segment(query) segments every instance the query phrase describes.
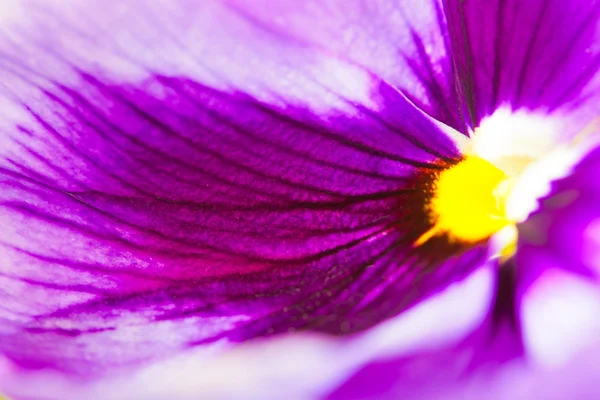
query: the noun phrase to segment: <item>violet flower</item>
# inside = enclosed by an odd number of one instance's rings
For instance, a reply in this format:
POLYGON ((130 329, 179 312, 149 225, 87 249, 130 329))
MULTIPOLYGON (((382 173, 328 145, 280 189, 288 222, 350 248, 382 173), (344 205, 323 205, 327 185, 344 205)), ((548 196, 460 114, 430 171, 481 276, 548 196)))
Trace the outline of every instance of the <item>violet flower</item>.
POLYGON ((559 392, 598 396, 600 388, 568 377, 590 370, 580 355, 599 339, 599 201, 597 133, 600 4, 590 0, 384 0, 378 1, 332 0, 76 1, 54 2, 5 0, 0 7, 0 355, 0 391, 16 399, 359 398, 531 398, 559 392), (535 391, 560 374, 555 391, 535 391))

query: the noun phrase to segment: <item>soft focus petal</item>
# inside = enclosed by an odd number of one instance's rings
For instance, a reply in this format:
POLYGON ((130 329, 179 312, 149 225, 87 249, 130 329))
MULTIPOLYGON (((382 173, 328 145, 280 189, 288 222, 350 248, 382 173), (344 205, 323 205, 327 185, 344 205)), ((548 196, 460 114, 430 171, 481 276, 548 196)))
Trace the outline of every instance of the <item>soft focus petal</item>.
POLYGON ((469 274, 486 259, 486 249, 479 246, 457 257, 411 246, 427 224, 405 203, 416 191, 410 184, 415 168, 440 168, 428 162, 457 157, 455 145, 438 125, 397 90, 365 70, 269 30, 221 2, 158 2, 149 7, 140 1, 121 6, 104 2, 26 3, 5 16, 0 43, 0 102, 2 106, 0 164, 1 259, 0 351, 22 367, 52 367, 82 375, 110 371, 200 345, 238 342, 257 336, 308 329, 344 334, 359 331, 393 316, 469 274))
POLYGON ((420 107, 436 119, 464 132, 464 120, 459 108, 454 79, 453 66, 450 53, 446 19, 441 1, 435 0, 424 0, 420 1, 402 0, 363 1, 311 0, 287 1, 253 0, 226 0, 243 15, 249 15, 260 27, 316 47, 361 66, 381 77, 388 83, 399 89, 420 107))
POLYGON ((542 109, 549 112, 577 113, 575 133, 598 115, 598 68, 600 64, 600 49, 598 45, 598 25, 600 14, 600 5, 594 1, 533 0, 529 1, 511 0, 444 0, 453 47, 453 55, 464 100, 465 114, 469 116, 474 128, 486 116, 492 114, 501 104, 506 103, 515 108, 542 109))
MULTIPOLYGON (((443 386, 430 390, 427 400, 531 400, 556 400, 569 399, 596 400, 600 394, 597 382, 597 377, 600 372, 600 368, 597 361, 600 354, 600 347, 595 346, 562 366, 555 368, 537 368, 528 363, 517 361, 505 364, 493 374, 486 373, 474 374, 462 380, 460 385, 443 386)), ((400 397, 392 392, 390 397, 378 397, 391 400, 400 397)), ((436 366, 443 369, 443 365, 436 366)))
POLYGON ((600 221, 600 187, 597 176, 600 165, 600 150, 594 150, 574 170, 572 175, 554 184, 551 194, 541 203, 541 209, 519 228, 520 233, 517 261, 521 267, 521 295, 524 321, 523 325, 525 342, 532 357, 539 363, 545 365, 560 365, 590 345, 600 341, 600 292, 598 288, 598 278, 600 271, 600 236, 598 228, 600 221))
POLYGON ((352 399, 395 399, 403 397, 414 399, 444 398, 449 393, 458 392, 469 382, 475 379, 495 379, 509 363, 517 363, 518 358, 523 354, 518 314, 514 307, 514 290, 515 282, 514 265, 504 265, 498 276, 496 292, 489 315, 466 337, 441 347, 432 347, 425 352, 414 347, 412 352, 401 357, 384 359, 370 363, 365 366, 328 397, 333 400, 352 399))
POLYGON ((144 368, 136 373, 104 379, 98 382, 80 382, 51 370, 35 371, 18 371, 19 367, 10 364, 0 365, 0 385, 11 395, 19 399, 39 396, 40 392, 47 398, 66 399, 105 399, 120 400, 177 398, 181 400, 198 398, 200 392, 204 398, 280 399, 284 397, 305 398, 319 398, 330 392, 365 363, 375 358, 393 357, 418 351, 430 353, 431 349, 447 346, 460 341, 485 319, 493 295, 494 269, 491 265, 481 269, 462 282, 455 283, 446 290, 422 302, 409 311, 363 333, 340 340, 334 338, 303 333, 260 341, 248 342, 215 359, 209 359, 201 348, 191 349, 175 357, 144 368))

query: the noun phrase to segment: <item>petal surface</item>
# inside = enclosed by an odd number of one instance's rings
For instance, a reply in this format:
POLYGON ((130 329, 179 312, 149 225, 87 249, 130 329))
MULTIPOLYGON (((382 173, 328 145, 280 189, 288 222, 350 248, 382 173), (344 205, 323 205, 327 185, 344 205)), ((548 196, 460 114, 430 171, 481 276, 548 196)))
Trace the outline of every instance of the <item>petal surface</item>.
POLYGON ((446 18, 441 1, 385 0, 367 2, 354 0, 346 1, 329 0, 325 1, 309 0, 274 2, 267 0, 228 0, 227 3, 244 15, 248 15, 262 27, 294 39, 317 47, 363 67, 371 71, 402 92, 428 114, 461 132, 465 132, 464 119, 460 111, 455 85, 452 59, 450 53, 446 18))
POLYGON ((475 380, 495 380, 513 365, 518 365, 523 352, 518 312, 515 308, 515 265, 505 266, 499 271, 494 268, 496 290, 495 295, 489 305, 490 311, 470 333, 456 341, 447 343, 443 346, 432 346, 428 349, 415 349, 407 354, 394 358, 381 359, 367 364, 328 397, 330 399, 393 399, 403 397, 422 399, 454 398, 454 393, 460 393, 475 380))
POLYGON ((522 275, 520 282, 520 298, 522 303, 524 336, 528 351, 533 359, 539 364, 553 366, 562 365, 592 344, 596 344, 600 339, 600 293, 598 286, 600 244, 598 230, 600 215, 599 201, 600 189, 597 179, 597 173, 600 166, 600 152, 597 148, 589 154, 574 170, 570 176, 554 183, 551 194, 541 202, 541 209, 519 227, 520 236, 516 260, 522 275))
POLYGON ((465 113, 474 127, 478 126, 482 118, 491 114, 504 103, 514 108, 539 109, 548 112, 575 113, 579 116, 574 121, 575 133, 597 116, 598 70, 600 63, 598 40, 599 4, 594 1, 535 0, 526 2, 515 0, 445 0, 445 5, 457 74, 463 96, 465 113))
POLYGON ((222 2, 162 2, 144 8, 142 2, 123 6, 104 2, 42 3, 26 2, 5 15, 0 42, 1 79, 0 218, 4 229, 0 236, 1 267, 0 350, 21 367, 51 367, 85 376, 166 356, 194 346, 243 341, 254 337, 303 330, 317 330, 339 335, 360 331, 409 308, 422 299, 467 276, 487 259, 484 245, 453 257, 424 248, 420 254, 411 246, 425 228, 408 201, 416 190, 409 184, 417 168, 440 168, 431 161, 455 159, 457 148, 442 127, 398 90, 368 71, 262 27, 222 2))
POLYGON ((202 348, 190 349, 174 357, 145 367, 138 371, 91 382, 82 382, 51 370, 16 372, 14 366, 0 364, 0 383, 7 393, 15 398, 35 398, 42 393, 48 399, 78 399, 84 397, 90 399, 163 399, 170 396, 182 400, 202 397, 219 398, 278 399, 292 395, 297 398, 322 398, 373 358, 394 357, 419 351, 427 352, 433 348, 446 346, 461 340, 485 320, 493 296, 494 276, 492 266, 485 266, 463 281, 452 284, 448 289, 422 302, 410 310, 363 333, 341 339, 305 333, 271 338, 267 340, 247 342, 216 358, 210 358, 202 348))

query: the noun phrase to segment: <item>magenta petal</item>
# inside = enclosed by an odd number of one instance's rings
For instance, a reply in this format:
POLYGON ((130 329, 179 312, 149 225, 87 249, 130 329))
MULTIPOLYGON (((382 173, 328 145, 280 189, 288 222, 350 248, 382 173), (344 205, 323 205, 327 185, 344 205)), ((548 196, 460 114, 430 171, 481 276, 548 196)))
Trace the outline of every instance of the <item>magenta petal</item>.
POLYGON ((600 56, 596 45, 600 8, 596 2, 584 0, 571 1, 553 0, 534 0, 530 1, 510 0, 446 0, 445 5, 453 47, 453 55, 465 102, 465 109, 476 127, 483 117, 490 114, 504 102, 515 108, 543 109, 549 111, 559 108, 570 111, 588 101, 597 103, 584 88, 587 84, 598 85, 592 82, 600 65, 600 56))
POLYGON ((398 358, 372 362, 366 365, 331 394, 327 397, 332 400, 369 399, 395 399, 399 398, 430 399, 454 398, 454 393, 461 393, 473 380, 480 379, 492 380, 503 373, 507 364, 523 355, 523 350, 517 313, 514 302, 515 286, 514 266, 505 265, 499 273, 495 299, 491 312, 478 328, 466 337, 458 342, 442 348, 433 348, 428 351, 422 351, 398 358))
POLYGON ((78 374, 91 374, 171 354, 184 348, 221 341, 238 342, 258 336, 311 329, 342 335, 364 329, 413 305, 418 300, 467 275, 485 259, 486 248, 478 247, 435 268, 411 250, 418 233, 403 205, 415 167, 436 168, 430 161, 456 157, 456 148, 443 132, 399 93, 383 83, 378 88, 384 103, 378 114, 356 104, 359 117, 333 114, 326 120, 301 107, 269 105, 248 94, 217 91, 188 79, 156 75, 139 86, 110 83, 72 67, 80 77, 77 88, 48 80, 16 65, 10 72, 14 83, 39 92, 35 102, 9 97, 29 118, 4 134, 5 148, 0 166, 0 217, 9 229, 0 234, 4 262, 0 271, 4 285, 0 350, 25 367, 54 367, 78 374))
POLYGON ((523 310, 524 334, 530 356, 539 363, 552 366, 565 363, 591 345, 597 344, 600 331, 598 316, 600 309, 600 293, 598 289, 600 269, 600 210, 598 206, 600 199, 600 188, 597 177, 600 166, 600 149, 595 149, 575 167, 571 175, 553 184, 551 193, 541 203, 541 208, 519 227, 520 236, 516 258, 521 272, 519 301, 523 310))
POLYGON ((600 197, 600 186, 597 179, 597 172, 600 167, 600 149, 595 149, 577 165, 571 175, 553 184, 551 193, 541 202, 540 209, 525 222, 519 226, 520 236, 517 261, 524 265, 528 265, 534 280, 537 273, 543 272, 546 267, 563 269, 586 279, 597 280, 600 273, 600 265, 596 256, 599 244, 596 230, 600 215, 598 204, 600 197))
POLYGON ((256 21, 261 27, 312 45, 365 68, 400 90, 421 108, 435 118, 463 132, 464 122, 458 106, 458 99, 455 89, 452 60, 450 54, 446 19, 442 5, 437 1, 425 0, 413 3, 401 0, 366 2, 358 0, 340 1, 303 0, 288 2, 274 2, 267 0, 228 0, 234 9, 256 21))

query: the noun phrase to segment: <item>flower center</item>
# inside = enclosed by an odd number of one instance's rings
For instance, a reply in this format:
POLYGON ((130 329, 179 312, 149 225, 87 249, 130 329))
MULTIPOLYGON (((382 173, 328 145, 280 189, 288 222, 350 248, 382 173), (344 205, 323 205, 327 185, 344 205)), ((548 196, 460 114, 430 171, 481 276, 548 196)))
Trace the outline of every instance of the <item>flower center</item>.
POLYGON ((515 223, 506 214, 505 206, 507 197, 513 181, 507 174, 489 162, 475 155, 469 155, 457 164, 441 172, 434 181, 432 194, 425 208, 433 227, 418 238, 414 245, 421 245, 432 237, 439 235, 446 235, 450 241, 461 242, 470 244, 485 240, 506 226, 515 223))
POLYGON ((506 260, 516 251, 517 225, 527 219, 539 206, 539 200, 550 193, 552 182, 569 174, 573 167, 591 149, 600 145, 600 119, 594 120, 580 132, 571 132, 566 124, 558 117, 502 108, 485 118, 469 139, 459 139, 456 144, 464 156, 456 163, 437 173, 426 172, 427 181, 423 208, 429 229, 414 242, 414 246, 420 246, 435 237, 443 237, 450 243, 471 245, 490 239, 490 248, 493 253, 506 260))

